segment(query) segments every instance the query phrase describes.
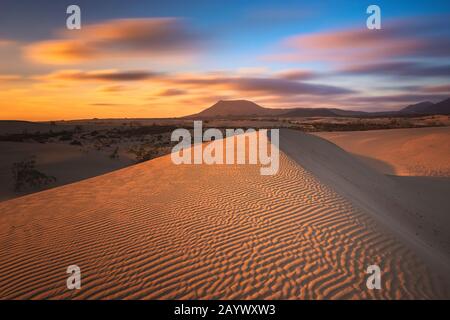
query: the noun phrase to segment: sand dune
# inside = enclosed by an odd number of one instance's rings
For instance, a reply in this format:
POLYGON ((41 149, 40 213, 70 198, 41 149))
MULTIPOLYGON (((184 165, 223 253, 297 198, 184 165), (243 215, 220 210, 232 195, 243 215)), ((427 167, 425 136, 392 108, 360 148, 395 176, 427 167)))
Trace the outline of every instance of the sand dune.
POLYGON ((324 132, 315 134, 332 142, 349 152, 359 156, 365 163, 379 171, 386 174, 392 174, 404 176, 431 176, 450 177, 450 127, 438 127, 434 128, 393 129, 385 130, 364 131, 346 132, 324 132))
POLYGON ((448 215, 450 208, 450 201, 446 192, 442 192, 442 188, 447 189, 448 185, 447 181, 441 181, 443 185, 436 185, 436 181, 421 182, 413 181, 406 183, 393 177, 383 175, 367 166, 363 162, 327 141, 318 137, 290 130, 283 130, 281 136, 283 150, 305 168, 313 173, 322 182, 331 187, 357 207, 368 213, 382 225, 400 238, 417 252, 442 275, 448 280, 447 274, 450 269, 450 223, 448 215), (424 191, 425 186, 430 189, 424 191), (436 192, 435 188, 441 192, 436 192))
MULTIPOLYGON (((337 183, 325 184, 321 173, 298 157, 297 150, 303 150, 324 167, 324 163, 314 151, 316 138, 287 130, 281 137, 283 151, 281 155, 279 173, 273 176, 260 176, 259 165, 173 165, 169 155, 88 180, 0 203, 0 298, 33 299, 77 298, 100 299, 114 298, 137 299, 191 299, 195 298, 262 299, 339 299, 382 298, 395 299, 448 297, 445 286, 424 262, 423 256, 389 230, 385 230, 376 221, 377 210, 369 207, 357 206, 344 195, 336 192, 337 183), (76 264, 82 269, 82 290, 68 291, 65 286, 67 265, 76 264), (367 290, 365 269, 372 264, 379 264, 382 270, 382 290, 367 290)), ((333 152, 334 146, 326 141, 325 152, 333 152)))

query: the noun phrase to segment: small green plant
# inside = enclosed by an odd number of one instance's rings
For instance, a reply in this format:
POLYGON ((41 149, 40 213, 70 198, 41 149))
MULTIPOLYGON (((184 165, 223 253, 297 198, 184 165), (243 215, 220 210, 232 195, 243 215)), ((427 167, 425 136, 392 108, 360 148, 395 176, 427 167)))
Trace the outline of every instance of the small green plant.
POLYGON ((44 186, 56 181, 56 178, 52 176, 49 176, 39 171, 35 168, 36 164, 36 160, 34 156, 29 158, 15 163, 13 163, 12 170, 15 191, 21 191, 27 188, 31 188, 40 187, 44 186))

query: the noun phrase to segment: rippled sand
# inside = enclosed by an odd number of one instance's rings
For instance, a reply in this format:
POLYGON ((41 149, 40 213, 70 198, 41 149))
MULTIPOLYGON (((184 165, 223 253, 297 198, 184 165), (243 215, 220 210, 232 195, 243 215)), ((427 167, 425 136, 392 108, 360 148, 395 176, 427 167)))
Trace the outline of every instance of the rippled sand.
POLYGON ((381 231, 367 213, 355 208, 350 202, 322 183, 298 164, 281 152, 279 173, 273 176, 260 176, 259 165, 172 165, 170 155, 84 181, 0 203, 0 298, 35 299, 75 298, 100 299, 340 299, 382 298, 397 299, 442 297, 444 293, 434 282, 428 269, 415 254, 386 232, 381 231), (82 270, 82 290, 69 291, 66 287, 66 267, 77 264, 82 270), (382 290, 366 289, 366 267, 378 263, 382 270, 382 290))

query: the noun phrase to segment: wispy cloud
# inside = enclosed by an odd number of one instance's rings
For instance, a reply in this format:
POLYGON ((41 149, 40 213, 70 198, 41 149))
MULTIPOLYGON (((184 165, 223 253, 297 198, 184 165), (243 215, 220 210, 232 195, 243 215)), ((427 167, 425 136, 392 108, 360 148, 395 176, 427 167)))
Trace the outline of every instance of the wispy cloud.
POLYGON ((384 95, 369 97, 365 96, 355 97, 350 97, 345 99, 349 102, 355 102, 366 104, 379 105, 387 104, 410 103, 415 103, 425 101, 431 101, 429 100, 436 102, 448 98, 448 95, 442 94, 438 94, 415 93, 411 94, 386 95, 384 95))
POLYGON ((0 82, 10 82, 23 80, 23 78, 21 76, 12 74, 0 74, 0 82))
POLYGON ((308 83, 284 79, 272 78, 240 78, 234 80, 228 84, 233 88, 250 92, 261 92, 270 94, 289 95, 336 95, 353 93, 355 91, 341 87, 326 85, 308 83))
POLYGON ((436 93, 450 93, 450 84, 446 84, 444 85, 428 86, 423 88, 422 90, 425 92, 436 93))
POLYGON ((423 19, 421 18, 390 21, 383 24, 382 30, 369 30, 363 26, 340 30, 326 31, 309 34, 303 34, 291 36, 282 40, 280 51, 268 56, 269 59, 284 61, 316 61, 332 63, 348 63, 365 60, 378 61, 395 58, 428 57, 450 57, 450 40, 448 32, 448 16, 423 19))
POLYGON ((119 19, 83 26, 81 30, 60 32, 60 38, 33 43, 26 48, 26 55, 35 61, 51 64, 64 64, 79 63, 98 59, 143 57, 152 58, 157 58, 179 57, 197 52, 205 38, 198 33, 184 20, 175 18, 146 18, 144 19, 119 19))
MULTIPOLYGON (((342 87, 320 84, 316 84, 295 80, 301 76, 297 71, 282 77, 278 74, 272 76, 260 77, 252 77, 221 73, 173 74, 165 74, 143 70, 124 70, 120 71, 114 70, 100 70, 85 72, 77 70, 62 70, 36 78, 39 80, 55 80, 78 81, 82 82, 89 81, 127 82, 130 81, 149 81, 156 82, 173 87, 159 94, 167 96, 180 95, 186 93, 181 87, 200 89, 210 88, 216 90, 233 90, 239 92, 267 95, 317 95, 321 96, 328 95, 338 95, 354 93, 356 91, 342 87)), ((309 74, 305 74, 305 77, 309 76, 309 74)))
POLYGON ((161 76, 161 73, 138 70, 119 71, 115 70, 100 70, 90 71, 86 72, 77 70, 62 70, 51 73, 47 75, 35 77, 40 80, 58 80, 81 81, 107 81, 112 82, 137 81, 146 80, 154 78, 161 76))
POLYGON ((99 92, 112 93, 126 91, 128 88, 122 85, 107 85, 99 88, 98 89, 99 92))
POLYGON ((291 69, 293 70, 287 70, 279 72, 277 75, 279 78, 289 80, 306 80, 311 79, 317 76, 314 72, 307 70, 291 69))
POLYGON ((173 96, 177 96, 184 95, 188 94, 188 91, 180 89, 176 89, 171 88, 167 89, 166 89, 158 93, 159 96, 168 97, 173 96))
POLYGON ((450 77, 450 64, 439 65, 433 64, 435 65, 417 62, 405 62, 390 62, 372 63, 351 65, 339 70, 338 73, 342 74, 365 75, 395 76, 412 77, 450 77))
POLYGON ((16 41, 8 39, 1 39, 0 37, 0 47, 4 47, 11 46, 16 44, 16 41))

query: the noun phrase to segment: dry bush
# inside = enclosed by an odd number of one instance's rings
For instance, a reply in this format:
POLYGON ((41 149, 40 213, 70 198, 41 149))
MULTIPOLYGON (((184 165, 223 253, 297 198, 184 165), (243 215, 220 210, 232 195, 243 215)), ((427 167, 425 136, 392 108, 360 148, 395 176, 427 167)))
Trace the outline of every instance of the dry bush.
POLYGON ((49 184, 56 181, 56 178, 52 176, 49 176, 35 169, 36 164, 36 160, 34 156, 29 158, 15 163, 13 163, 12 170, 15 191, 21 191, 28 188, 32 188, 41 187, 49 184))

